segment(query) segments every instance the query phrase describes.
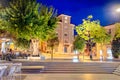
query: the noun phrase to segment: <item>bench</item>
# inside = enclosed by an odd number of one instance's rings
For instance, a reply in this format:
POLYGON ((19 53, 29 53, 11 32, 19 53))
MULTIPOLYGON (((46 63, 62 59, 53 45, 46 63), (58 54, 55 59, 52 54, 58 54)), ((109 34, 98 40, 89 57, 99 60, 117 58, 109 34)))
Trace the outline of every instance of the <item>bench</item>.
POLYGON ((26 58, 29 60, 45 60, 45 56, 42 56, 34 57, 31 56, 26 58))

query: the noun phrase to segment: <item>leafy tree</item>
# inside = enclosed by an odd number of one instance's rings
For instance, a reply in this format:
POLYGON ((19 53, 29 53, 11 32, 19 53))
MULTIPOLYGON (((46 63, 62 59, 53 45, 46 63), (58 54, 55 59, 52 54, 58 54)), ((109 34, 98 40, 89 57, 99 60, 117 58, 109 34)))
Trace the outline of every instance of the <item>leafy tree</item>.
POLYGON ((9 37, 10 36, 8 31, 6 30, 7 28, 6 29, 7 25, 6 17, 5 8, 6 7, 0 6, 0 7, 0 37, 4 37, 2 38, 7 37, 9 37))
POLYGON ((120 38, 118 38, 112 41, 112 51, 113 57, 118 58, 120 54, 120 38))
POLYGON ((118 58, 120 54, 120 23, 116 23, 115 26, 115 33, 113 37, 112 46, 112 53, 115 58, 118 58))
POLYGON ((98 42, 99 43, 103 43, 108 41, 109 40, 109 36, 105 30, 100 26, 100 22, 96 20, 97 21, 93 21, 91 20, 92 18, 91 14, 90 17, 89 15, 87 19, 83 19, 83 23, 77 26, 76 29, 76 30, 80 37, 87 41, 89 49, 90 54, 92 54, 92 47, 94 43, 98 42))
POLYGON ((10 0, 0 0, 0 6, 7 7, 10 0))
POLYGON ((26 39, 21 38, 17 38, 17 40, 15 39, 13 40, 14 44, 15 45, 17 45, 15 46, 22 50, 28 49, 30 44, 30 41, 26 39))
POLYGON ((82 51, 84 49, 86 42, 85 44, 85 40, 78 35, 75 39, 74 43, 73 41, 74 49, 75 50, 82 51))
MULTIPOLYGON (((78 35, 77 36, 76 38, 75 36, 75 41, 73 43, 75 52, 76 51, 78 51, 82 53, 83 49, 84 50, 86 42, 85 44, 85 40, 78 35)), ((78 60, 79 58, 79 52, 78 54, 78 60)), ((84 52, 83 54, 83 60, 84 58, 84 52)))
POLYGON ((120 23, 116 23, 115 26, 115 34, 113 39, 115 40, 116 39, 120 38, 120 23))
POLYGON ((104 29, 106 28, 100 27, 99 28, 99 29, 95 31, 94 32, 94 38, 95 42, 100 44, 101 45, 101 49, 103 53, 104 51, 103 47, 104 45, 105 44, 110 44, 112 36, 111 38, 111 35, 104 29))
POLYGON ((10 3, 10 4, 9 8, 6 9, 7 15, 8 16, 7 20, 9 24, 8 28, 11 34, 15 35, 16 40, 22 39, 21 40, 31 41, 31 44, 30 45, 33 51, 33 55, 37 55, 38 53, 38 47, 39 41, 47 39, 47 38, 50 33, 51 32, 55 29, 56 21, 57 23, 56 18, 56 11, 51 7, 47 8, 49 7, 43 6, 43 5, 36 2, 36 0, 12 0, 10 3))
POLYGON ((4 9, 0 4, 0 29, 2 29, 4 25, 4 16, 3 18, 4 14, 4 9))

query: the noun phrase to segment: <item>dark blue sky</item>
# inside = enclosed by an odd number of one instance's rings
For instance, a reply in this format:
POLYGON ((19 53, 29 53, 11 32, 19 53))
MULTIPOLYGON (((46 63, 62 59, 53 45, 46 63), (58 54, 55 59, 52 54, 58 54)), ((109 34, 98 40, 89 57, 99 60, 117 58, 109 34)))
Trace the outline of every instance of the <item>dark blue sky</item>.
POLYGON ((116 22, 120 22, 120 12, 119 14, 115 12, 115 9, 119 7, 120 5, 120 0, 37 0, 37 1, 42 3, 43 4, 48 6, 52 6, 56 9, 58 10, 58 15, 60 14, 64 14, 72 16, 72 23, 76 25, 80 24, 82 23, 82 19, 88 18, 86 17, 89 15, 93 15, 93 19, 96 20, 100 20, 101 25, 104 26, 115 23, 116 22))

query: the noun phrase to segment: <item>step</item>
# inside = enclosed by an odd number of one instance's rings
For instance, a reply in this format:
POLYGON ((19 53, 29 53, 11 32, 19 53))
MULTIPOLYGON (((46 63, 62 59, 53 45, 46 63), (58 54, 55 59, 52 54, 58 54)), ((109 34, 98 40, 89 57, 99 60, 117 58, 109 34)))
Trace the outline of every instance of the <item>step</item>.
POLYGON ((44 71, 41 73, 110 73, 112 72, 100 71, 44 71))
POLYGON ((120 65, 114 70, 113 74, 120 75, 120 65))
POLYGON ((30 69, 28 70, 32 69, 31 70, 37 69, 35 70, 40 69, 44 69, 46 67, 42 66, 22 66, 21 70, 22 69, 23 70, 30 69))
POLYGON ((119 72, 120 74, 120 70, 114 70, 114 72, 119 72))
POLYGON ((49 70, 54 70, 58 69, 61 70, 112 70, 113 71, 115 69, 110 69, 98 68, 44 68, 44 70, 48 69, 49 70))
POLYGON ((120 76, 120 73, 118 72, 113 72, 113 74, 118 75, 120 76))
POLYGON ((81 67, 83 68, 79 67, 78 68, 72 67, 65 68, 57 67, 50 67, 46 68, 43 69, 47 69, 54 69, 52 70, 57 69, 62 69, 60 70, 64 69, 62 70, 68 69, 68 70, 72 69, 79 70, 110 70, 114 71, 116 69, 114 68, 98 68, 100 67, 93 68, 81 67))
POLYGON ((111 73, 110 74, 114 71, 115 71, 116 67, 119 66, 119 63, 98 63, 94 62, 96 63, 88 62, 80 62, 76 63, 70 62, 34 62, 36 63, 32 62, 30 62, 26 64, 23 64, 23 66, 28 66, 26 67, 27 68, 23 67, 22 70, 27 72, 27 71, 29 72, 30 71, 42 73, 107 73, 105 74, 109 73, 107 74, 111 73), (42 65, 43 66, 44 66, 43 68, 37 67, 42 65), (29 66, 30 64, 31 68, 29 66))
POLYGON ((116 67, 107 67, 95 66, 46 66, 47 68, 51 67, 55 68, 53 67, 58 67, 65 68, 70 67, 81 68, 85 68, 83 67, 90 68, 97 68, 95 67, 102 68, 115 68, 116 70, 116 67))
POLYGON ((111 72, 112 74, 112 71, 107 70, 103 71, 105 70, 97 70, 99 71, 93 70, 42 70, 45 71, 81 71, 79 72, 83 71, 86 72, 90 71, 95 72, 102 72, 100 71, 105 72, 111 72))

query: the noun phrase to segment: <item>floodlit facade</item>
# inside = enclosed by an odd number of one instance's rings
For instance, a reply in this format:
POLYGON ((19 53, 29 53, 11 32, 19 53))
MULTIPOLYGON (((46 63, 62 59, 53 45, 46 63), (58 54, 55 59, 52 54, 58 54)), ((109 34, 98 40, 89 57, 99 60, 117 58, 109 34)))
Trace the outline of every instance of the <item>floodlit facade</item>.
MULTIPOLYGON (((57 28, 55 29, 56 31, 56 33, 58 37, 59 41, 59 45, 54 48, 54 53, 66 54, 70 54, 73 53, 73 48, 74 34, 74 26, 76 25, 71 24, 71 16, 66 15, 62 14, 58 16, 58 20, 59 20, 57 24, 57 28)), ((51 52, 51 48, 50 50, 48 46, 47 48, 47 42, 43 42, 42 44, 44 44, 40 46, 42 47, 40 47, 43 52, 49 52, 47 53, 51 52)))
POLYGON ((74 26, 76 25, 71 24, 71 16, 66 15, 62 14, 58 16, 59 21, 58 24, 56 31, 56 32, 58 36, 59 41, 59 45, 58 48, 55 49, 55 52, 62 53, 73 53, 73 48, 74 34, 74 26))
MULTIPOLYGON (((104 58, 105 59, 111 59, 112 58, 112 54, 111 47, 112 47, 111 43, 107 44, 104 44, 102 47, 104 50, 105 51, 101 51, 101 46, 101 45, 97 43, 96 50, 97 48, 96 52, 97 50, 97 56, 99 59, 102 55, 104 58)), ((111 42, 115 34, 115 24, 110 24, 112 25, 104 26, 104 27, 107 31, 110 35, 111 34, 112 37, 111 42)))

